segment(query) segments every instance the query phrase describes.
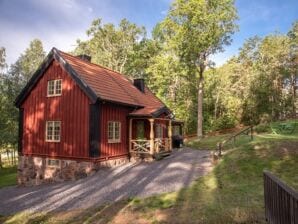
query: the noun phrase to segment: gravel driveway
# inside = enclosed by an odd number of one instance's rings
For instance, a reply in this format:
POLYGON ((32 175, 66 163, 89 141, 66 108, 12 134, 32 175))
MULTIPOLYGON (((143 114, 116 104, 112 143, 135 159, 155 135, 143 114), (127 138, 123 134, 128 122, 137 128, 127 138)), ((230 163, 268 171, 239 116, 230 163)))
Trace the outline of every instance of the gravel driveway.
POLYGON ((185 147, 184 149, 174 150, 171 156, 159 161, 155 161, 151 163, 129 163, 122 166, 110 169, 102 169, 92 176, 83 179, 55 184, 45 185, 30 187, 8 187, 0 189, 0 215, 6 215, 24 210, 31 211, 46 211, 44 212, 67 210, 97 206, 110 202, 134 196, 143 197, 166 192, 176 191, 188 185, 194 180, 210 171, 212 167, 210 152, 206 151, 193 150, 185 147))

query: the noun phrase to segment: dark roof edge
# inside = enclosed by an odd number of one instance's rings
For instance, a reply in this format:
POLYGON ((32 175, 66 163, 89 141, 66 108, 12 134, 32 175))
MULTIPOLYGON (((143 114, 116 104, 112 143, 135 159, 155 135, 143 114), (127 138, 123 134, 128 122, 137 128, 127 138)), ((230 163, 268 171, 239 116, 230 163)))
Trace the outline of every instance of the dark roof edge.
POLYGON ((98 98, 98 97, 94 91, 82 80, 74 70, 63 58, 59 53, 59 52, 56 48, 52 48, 50 52, 46 57, 35 73, 33 75, 26 85, 22 90, 15 100, 14 103, 16 107, 19 107, 26 98, 30 92, 34 87, 54 59, 57 60, 64 70, 69 74, 85 93, 92 102, 93 104, 98 98))
POLYGON ((152 113, 151 114, 153 117, 157 117, 164 113, 171 114, 172 114, 171 110, 165 106, 160 108, 159 109, 152 113))
POLYGON ((118 101, 115 101, 107 99, 101 99, 100 101, 104 102, 105 103, 109 103, 122 106, 135 108, 140 109, 140 108, 144 108, 144 106, 135 104, 131 104, 118 101))

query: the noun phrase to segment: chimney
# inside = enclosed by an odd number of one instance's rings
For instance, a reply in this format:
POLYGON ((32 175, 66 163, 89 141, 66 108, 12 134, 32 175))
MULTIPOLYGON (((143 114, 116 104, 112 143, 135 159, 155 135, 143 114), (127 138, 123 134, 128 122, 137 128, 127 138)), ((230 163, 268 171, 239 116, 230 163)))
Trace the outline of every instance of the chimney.
POLYGON ((91 56, 84 54, 80 55, 77 56, 77 57, 85 61, 90 62, 91 62, 91 56))
POLYGON ((144 93, 145 89, 145 86, 144 79, 138 78, 140 79, 134 79, 133 82, 134 86, 140 90, 140 91, 144 93))

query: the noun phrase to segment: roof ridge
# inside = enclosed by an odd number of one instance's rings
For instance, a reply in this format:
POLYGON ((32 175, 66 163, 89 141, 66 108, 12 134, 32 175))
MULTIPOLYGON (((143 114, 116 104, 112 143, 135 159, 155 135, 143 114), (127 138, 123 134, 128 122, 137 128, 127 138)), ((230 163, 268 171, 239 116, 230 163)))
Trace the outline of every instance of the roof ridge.
MULTIPOLYGON (((82 59, 78 57, 73 55, 57 49, 58 51, 63 53, 69 56, 88 64, 92 65, 97 66, 104 69, 105 70, 107 70, 117 74, 123 77, 128 81, 132 84, 131 85, 139 91, 140 91, 139 89, 134 86, 131 79, 126 75, 119 72, 106 67, 99 64, 96 64, 82 59)), ((132 100, 138 104, 143 106, 143 104, 141 103, 134 97, 124 88, 118 83, 117 79, 115 79, 112 75, 108 75, 117 83, 117 85, 122 89, 129 95, 132 100)), ((164 103, 162 102, 158 99, 163 105, 164 103)), ((148 89, 146 85, 146 88, 148 91, 149 87, 148 89)), ((150 92, 153 94, 151 91, 150 92)))

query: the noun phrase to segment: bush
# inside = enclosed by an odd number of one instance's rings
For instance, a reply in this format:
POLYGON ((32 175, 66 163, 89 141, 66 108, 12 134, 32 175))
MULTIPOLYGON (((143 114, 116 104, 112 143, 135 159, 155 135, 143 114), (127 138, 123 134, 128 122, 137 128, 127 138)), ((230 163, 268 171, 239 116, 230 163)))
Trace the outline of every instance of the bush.
POLYGON ((271 130, 271 129, 270 125, 266 123, 267 124, 260 124, 255 127, 254 126, 254 130, 258 133, 263 133, 270 132, 271 130))
POLYGON ((213 122, 212 129, 216 131, 216 130, 227 129, 235 127, 236 121, 237 120, 233 117, 229 115, 225 115, 217 119, 213 122))

